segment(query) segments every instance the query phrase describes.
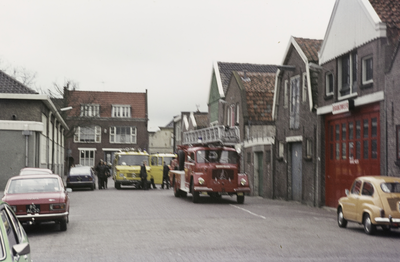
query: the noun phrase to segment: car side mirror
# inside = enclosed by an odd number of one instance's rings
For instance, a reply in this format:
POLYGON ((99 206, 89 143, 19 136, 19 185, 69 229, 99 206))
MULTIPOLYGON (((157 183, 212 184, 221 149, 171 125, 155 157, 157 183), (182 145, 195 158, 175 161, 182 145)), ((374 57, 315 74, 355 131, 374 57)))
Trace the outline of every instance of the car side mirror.
POLYGON ((347 189, 345 189, 345 193, 347 197, 349 194, 349 190, 347 189))
POLYGON ((29 243, 20 243, 22 244, 17 244, 12 247, 14 255, 18 255, 21 256, 26 255, 30 253, 30 247, 29 243))

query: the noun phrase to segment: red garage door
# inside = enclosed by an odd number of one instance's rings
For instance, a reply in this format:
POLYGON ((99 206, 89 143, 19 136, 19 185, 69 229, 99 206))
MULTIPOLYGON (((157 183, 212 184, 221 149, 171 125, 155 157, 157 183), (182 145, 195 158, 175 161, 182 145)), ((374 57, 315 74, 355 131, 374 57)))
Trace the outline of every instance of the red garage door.
POLYGON ((345 188, 350 189, 351 184, 356 177, 370 175, 380 175, 380 133, 379 104, 374 104, 352 110, 351 112, 344 114, 328 116, 325 121, 326 133, 326 175, 325 179, 326 201, 326 206, 336 207, 338 199, 345 195, 345 188))

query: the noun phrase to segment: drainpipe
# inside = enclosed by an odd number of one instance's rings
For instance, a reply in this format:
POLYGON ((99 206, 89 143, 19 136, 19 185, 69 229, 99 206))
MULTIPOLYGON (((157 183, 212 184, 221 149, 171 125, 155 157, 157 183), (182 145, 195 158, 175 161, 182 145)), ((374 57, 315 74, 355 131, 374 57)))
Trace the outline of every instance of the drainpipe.
POLYGON ((24 124, 24 130, 22 131, 22 135, 25 135, 25 167, 28 167, 29 163, 29 137, 32 133, 33 132, 29 130, 29 127, 27 123, 25 126, 24 124))

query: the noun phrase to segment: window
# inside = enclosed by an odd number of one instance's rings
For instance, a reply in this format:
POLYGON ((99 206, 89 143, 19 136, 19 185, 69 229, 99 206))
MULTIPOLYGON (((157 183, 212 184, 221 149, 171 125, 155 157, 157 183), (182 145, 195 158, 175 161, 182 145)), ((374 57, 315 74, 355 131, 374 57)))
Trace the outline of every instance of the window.
POLYGON ((345 55, 338 59, 338 76, 339 98, 352 95, 357 93, 357 74, 358 68, 357 55, 356 51, 345 55))
POLYGON ((97 104, 83 104, 82 106, 81 104, 81 109, 80 116, 83 117, 99 117, 100 115, 100 106, 97 104))
POLYGON ((232 105, 228 107, 227 114, 227 125, 230 126, 234 126, 236 122, 238 122, 237 118, 236 120, 235 112, 239 110, 237 105, 237 107, 234 105, 232 105))
POLYGON ((284 144, 281 140, 279 143, 278 152, 278 158, 284 158, 284 144))
POLYGON ((306 142, 306 158, 311 159, 313 155, 312 145, 312 141, 311 139, 307 139, 306 142))
POLYGON ((373 59, 371 55, 370 57, 364 58, 362 61, 362 84, 365 85, 369 84, 373 82, 373 59))
POLYGON ((299 126, 300 118, 300 107, 299 109, 300 103, 300 78, 301 77, 298 76, 291 78, 290 89, 290 128, 293 129, 298 129, 300 125, 299 126))
POLYGON ((100 143, 101 141, 101 128, 102 127, 98 126, 78 127, 76 129, 74 137, 74 142, 79 143, 79 142, 92 143, 100 143))
POLYGON ((137 128, 135 127, 131 127, 127 126, 123 127, 117 127, 113 126, 115 127, 110 127, 110 143, 117 143, 132 144, 136 144, 137 142, 137 128))
POLYGON ((307 81, 307 73, 305 72, 303 73, 302 86, 303 84, 302 88, 303 92, 302 93, 302 101, 305 102, 307 101, 308 84, 307 81))
POLYGON ((237 102, 236 107, 236 120, 235 124, 239 124, 239 105, 237 102))
POLYGON ((131 106, 129 105, 113 105, 112 108, 112 117, 126 118, 130 118, 131 116, 131 106))
POLYGON ((362 191, 362 195, 371 196, 373 195, 374 191, 374 189, 371 183, 367 182, 364 182, 363 188, 362 191))
POLYGON ((80 161, 79 163, 83 166, 91 166, 93 167, 95 165, 94 160, 95 153, 95 149, 80 149, 80 161))
POLYGON ((289 98, 288 100, 289 95, 288 86, 288 80, 285 80, 284 85, 284 107, 287 108, 288 106, 288 102, 289 98))
POLYGON ((333 95, 334 82, 334 78, 332 73, 328 73, 325 78, 326 78, 325 82, 326 90, 326 96, 329 96, 333 95))
POLYGON ((361 183, 362 185, 361 181, 357 180, 356 180, 353 185, 351 190, 351 194, 354 194, 359 195, 361 188, 361 183))

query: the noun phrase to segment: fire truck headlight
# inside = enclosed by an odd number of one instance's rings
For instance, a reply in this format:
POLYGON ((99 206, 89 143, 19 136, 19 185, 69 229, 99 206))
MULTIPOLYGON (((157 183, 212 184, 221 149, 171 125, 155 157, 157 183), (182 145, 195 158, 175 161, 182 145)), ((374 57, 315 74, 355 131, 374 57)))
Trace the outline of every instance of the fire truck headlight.
POLYGON ((124 174, 123 173, 119 173, 120 178, 121 177, 124 177, 124 174))
POLYGON ((243 178, 242 178, 240 182, 241 185, 244 186, 245 186, 247 181, 243 178))
POLYGON ((203 185, 205 182, 205 180, 201 177, 198 179, 198 183, 201 185, 203 185))

